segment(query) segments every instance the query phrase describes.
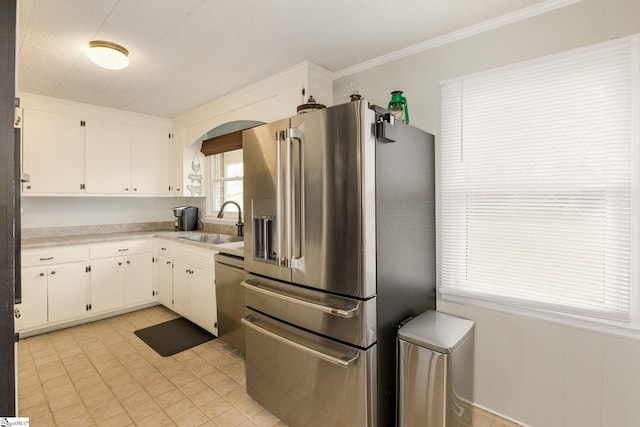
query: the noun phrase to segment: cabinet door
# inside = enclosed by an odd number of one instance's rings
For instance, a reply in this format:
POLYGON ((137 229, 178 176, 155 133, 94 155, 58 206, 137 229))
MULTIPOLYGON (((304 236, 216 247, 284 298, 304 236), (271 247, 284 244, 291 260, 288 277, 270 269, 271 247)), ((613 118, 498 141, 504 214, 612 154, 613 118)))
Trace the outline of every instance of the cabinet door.
POLYGON ((97 194, 129 194, 131 190, 131 178, 130 174, 131 168, 131 128, 125 125, 94 119, 86 120, 85 137, 86 193, 97 194))
POLYGON ((152 258, 151 253, 145 253, 127 256, 124 266, 124 304, 128 306, 151 301, 153 297, 152 270, 152 258))
POLYGON ((191 274, 190 293, 191 300, 190 309, 190 320, 216 335, 218 334, 217 325, 217 309, 215 288, 214 279, 214 272, 211 270, 206 270, 196 267, 192 267, 193 274, 191 274))
POLYGON ((173 278, 173 309, 177 312, 186 317, 188 317, 191 309, 190 286, 192 268, 186 261, 179 259, 174 259, 173 278))
POLYGON ((86 263, 81 262, 53 265, 48 268, 48 317, 49 323, 52 323, 80 318, 86 316, 87 292, 90 280, 90 276, 87 272, 86 263))
POLYGON ((163 256, 159 256, 157 262, 157 298, 160 303, 169 308, 173 308, 173 263, 170 257, 163 256))
POLYGON ((29 329, 34 327, 46 325, 48 320, 47 295, 47 269, 40 267, 32 267, 22 269, 22 303, 16 307, 20 310, 20 318, 17 319, 16 330, 21 331, 29 329))
POLYGON ((171 161, 172 165, 171 170, 171 193, 175 195, 183 195, 185 189, 184 185, 186 175, 183 173, 184 167, 183 165, 185 157, 185 148, 182 140, 174 136, 171 140, 171 161))
POLYGON ((91 314, 96 314, 104 311, 116 309, 124 306, 124 270, 125 260, 122 258, 107 258, 91 261, 91 290, 90 294, 91 314))
POLYGON ((23 185, 24 194, 35 193, 82 193, 81 186, 84 182, 84 129, 81 125, 81 119, 75 116, 25 109, 24 113, 23 134, 23 171, 30 174, 30 182, 23 185))
POLYGON ((133 126, 132 131, 131 160, 131 186, 133 194, 149 194, 162 195, 169 194, 170 176, 170 147, 169 143, 168 132, 161 130, 133 126))

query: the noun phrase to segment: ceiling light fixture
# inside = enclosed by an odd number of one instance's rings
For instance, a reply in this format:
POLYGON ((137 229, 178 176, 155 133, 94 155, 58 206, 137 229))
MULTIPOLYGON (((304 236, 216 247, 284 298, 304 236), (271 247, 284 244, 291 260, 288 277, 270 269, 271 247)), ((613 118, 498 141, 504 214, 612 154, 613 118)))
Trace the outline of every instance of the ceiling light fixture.
POLYGON ((122 46, 112 42, 100 40, 94 40, 89 43, 89 47, 88 56, 92 61, 101 67, 112 70, 119 70, 129 66, 128 50, 122 46))

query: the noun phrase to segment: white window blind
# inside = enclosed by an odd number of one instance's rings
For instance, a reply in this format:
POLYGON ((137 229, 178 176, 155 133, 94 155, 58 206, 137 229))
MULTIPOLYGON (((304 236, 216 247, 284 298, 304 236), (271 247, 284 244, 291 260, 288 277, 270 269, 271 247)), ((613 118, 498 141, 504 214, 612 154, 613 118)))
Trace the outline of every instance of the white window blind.
POLYGON ((440 161, 440 291, 444 296, 457 295, 534 309, 628 322, 632 320, 632 256, 633 158, 635 138, 636 86, 637 37, 631 37, 443 83, 440 161))

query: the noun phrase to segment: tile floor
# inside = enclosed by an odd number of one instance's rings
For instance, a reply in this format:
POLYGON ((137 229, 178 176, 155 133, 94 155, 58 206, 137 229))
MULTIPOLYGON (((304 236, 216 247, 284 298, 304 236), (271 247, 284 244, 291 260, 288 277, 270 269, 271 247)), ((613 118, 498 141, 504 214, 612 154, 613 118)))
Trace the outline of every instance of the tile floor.
MULTIPOLYGON (((61 426, 87 427, 92 426, 160 426, 247 427, 286 426, 246 394, 244 358, 241 353, 218 338, 170 357, 161 357, 134 335, 133 331, 178 317, 175 313, 161 306, 151 308, 104 320, 20 340, 18 344, 18 391, 19 417, 29 417, 31 427, 61 426)), ((479 409, 474 411, 474 427, 515 427, 516 425, 479 409)))

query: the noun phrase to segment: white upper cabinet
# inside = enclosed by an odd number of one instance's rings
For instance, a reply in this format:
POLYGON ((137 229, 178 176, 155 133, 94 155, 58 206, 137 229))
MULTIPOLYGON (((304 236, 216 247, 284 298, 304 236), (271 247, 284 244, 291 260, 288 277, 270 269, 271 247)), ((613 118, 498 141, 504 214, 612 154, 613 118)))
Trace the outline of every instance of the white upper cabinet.
POLYGON ((131 127, 126 125, 94 119, 88 119, 85 128, 85 154, 86 193, 95 194, 129 194, 131 190, 130 184, 131 156, 131 127))
POLYGON ((137 126, 132 126, 92 119, 86 121, 86 167, 86 193, 92 194, 137 195, 169 195, 170 159, 169 133, 164 130, 137 126))
POLYGON ((25 109, 23 125, 23 171, 30 174, 30 182, 23 184, 23 194, 38 193, 44 193, 79 194, 83 192, 82 187, 84 183, 84 130, 80 117, 71 115, 35 110, 25 109))
POLYGON ((23 140, 23 171, 31 175, 31 182, 23 184, 23 195, 51 195, 158 196, 172 195, 171 186, 171 148, 170 141, 171 123, 168 119, 26 94, 22 94, 20 98, 24 101, 23 140))
POLYGON ((131 188, 134 193, 142 194, 157 195, 169 194, 170 188, 171 165, 170 160, 171 149, 169 133, 163 130, 133 126, 131 129, 132 133, 131 154, 131 188))

